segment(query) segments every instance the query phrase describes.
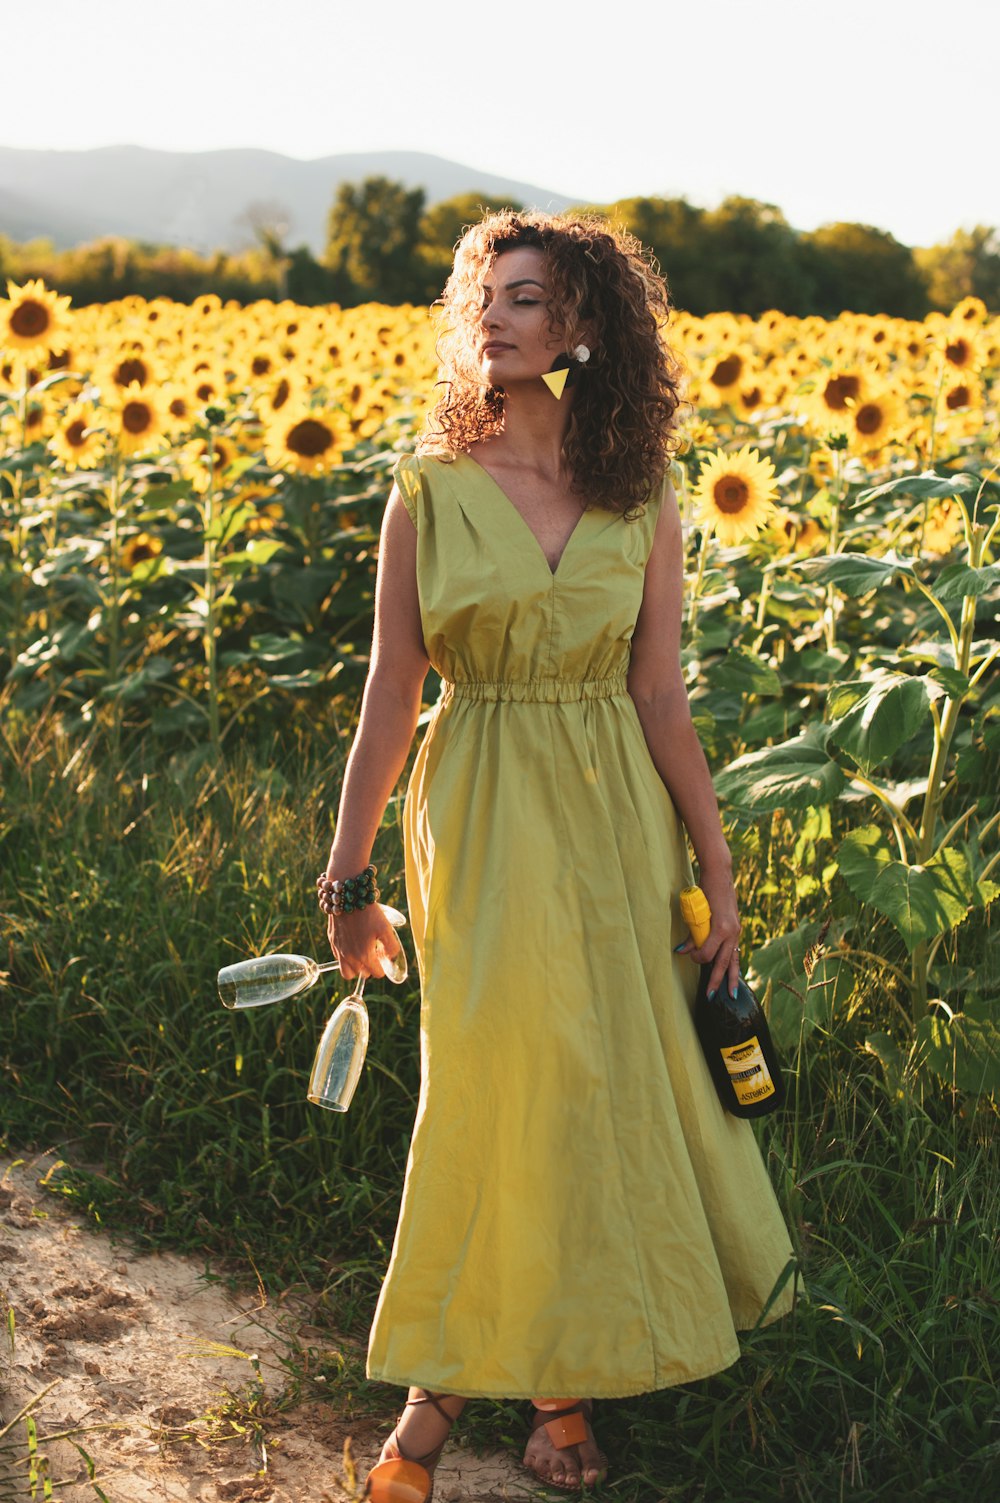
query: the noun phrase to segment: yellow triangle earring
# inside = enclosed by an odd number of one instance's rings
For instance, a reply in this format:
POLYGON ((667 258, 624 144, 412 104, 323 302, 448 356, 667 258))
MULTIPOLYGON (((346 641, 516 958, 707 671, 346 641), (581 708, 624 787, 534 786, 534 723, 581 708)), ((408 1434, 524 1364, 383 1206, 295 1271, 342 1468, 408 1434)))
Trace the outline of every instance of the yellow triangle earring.
POLYGON ((543 373, 541 378, 546 384, 557 400, 561 399, 569 373, 569 365, 557 370, 543 373))
POLYGON ((572 352, 572 361, 568 354, 563 353, 556 357, 549 372, 543 373, 541 378, 549 388, 557 400, 560 400, 575 362, 577 366, 582 365, 590 358, 590 350, 585 344, 578 344, 572 352))

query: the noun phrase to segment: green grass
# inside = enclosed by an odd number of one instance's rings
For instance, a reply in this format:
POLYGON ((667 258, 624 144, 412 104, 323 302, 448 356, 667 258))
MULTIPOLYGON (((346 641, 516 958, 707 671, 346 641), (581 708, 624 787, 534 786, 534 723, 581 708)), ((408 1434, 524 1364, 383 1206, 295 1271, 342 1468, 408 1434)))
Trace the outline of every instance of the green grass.
MULTIPOLYGON (((147 1244, 210 1254, 233 1278, 261 1276, 268 1290, 307 1286, 331 1332, 331 1349, 302 1351, 288 1377, 289 1396, 325 1394, 349 1413, 396 1406, 398 1394, 363 1379, 363 1344, 392 1239, 418 1083, 416 982, 372 994, 370 1066, 347 1116, 332 1118, 305 1103, 304 1080, 335 985, 256 1014, 229 1014, 217 1003, 215 973, 231 958, 280 948, 323 956, 326 937, 312 898, 313 877, 327 849, 351 721, 335 704, 290 718, 278 739, 247 741, 220 767, 138 741, 112 766, 99 735, 67 734, 55 713, 6 718, 0 754, 4 793, 0 824, 4 981, 0 1028, 0 1131, 16 1149, 54 1146, 95 1172, 63 1171, 50 1184, 97 1220, 147 1244)), ((892 1091, 863 1040, 872 1027, 897 1026, 875 970, 844 1015, 813 1031, 789 1060, 789 1107, 757 1130, 801 1263, 796 1314, 749 1336, 736 1366, 704 1382, 598 1407, 600 1441, 614 1462, 605 1496, 632 1503, 914 1498, 977 1499, 1000 1470, 1000 1425, 996 1397, 1000 1343, 1000 1180, 996 1113, 988 1102, 955 1095, 917 1072, 892 1091)), ((458 1430, 472 1445, 523 1444, 524 1405, 476 1403, 468 1406, 458 1430)), ((386 900, 404 903, 398 800, 390 805, 376 854, 386 900)), ((772 832, 771 867, 792 863, 796 831, 772 832)))

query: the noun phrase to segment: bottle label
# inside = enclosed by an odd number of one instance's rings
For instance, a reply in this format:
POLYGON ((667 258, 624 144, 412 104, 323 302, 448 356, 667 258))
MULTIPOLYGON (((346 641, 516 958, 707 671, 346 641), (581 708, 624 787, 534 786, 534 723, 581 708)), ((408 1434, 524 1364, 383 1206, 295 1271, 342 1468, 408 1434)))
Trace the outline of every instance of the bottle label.
POLYGON ((775 1086, 767 1066, 758 1038, 755 1034, 738 1045, 720 1048, 720 1052, 738 1100, 741 1105, 750 1105, 775 1094, 775 1086))

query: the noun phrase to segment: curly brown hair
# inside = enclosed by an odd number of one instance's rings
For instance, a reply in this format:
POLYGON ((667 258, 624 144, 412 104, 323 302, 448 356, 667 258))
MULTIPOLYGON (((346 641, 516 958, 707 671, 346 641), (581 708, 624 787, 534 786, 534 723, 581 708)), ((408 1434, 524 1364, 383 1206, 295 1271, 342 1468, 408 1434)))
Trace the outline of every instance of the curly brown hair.
POLYGON ((476 356, 476 340, 483 304, 483 275, 495 255, 526 245, 545 253, 550 287, 548 307, 551 323, 564 325, 566 348, 573 349, 585 324, 593 334, 591 359, 580 370, 563 450, 576 491, 591 505, 635 517, 661 480, 678 445, 675 415, 681 402, 681 367, 663 339, 671 308, 667 286, 650 254, 633 235, 594 217, 503 210, 489 214, 466 231, 456 247, 453 269, 436 307, 442 326, 437 352, 444 371, 444 389, 417 444, 417 452, 447 457, 497 433, 503 426, 504 394, 485 383, 476 356))

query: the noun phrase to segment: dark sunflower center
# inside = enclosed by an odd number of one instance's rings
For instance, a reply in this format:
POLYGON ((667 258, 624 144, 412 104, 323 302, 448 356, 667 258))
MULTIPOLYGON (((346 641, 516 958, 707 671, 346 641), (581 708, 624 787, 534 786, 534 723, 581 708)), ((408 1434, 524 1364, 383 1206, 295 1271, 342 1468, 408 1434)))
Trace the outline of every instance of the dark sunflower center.
POLYGON ((262 376, 268 374, 272 367, 272 361, 270 357, 265 355, 257 355, 252 362, 251 369, 253 376, 262 376))
POLYGON ((85 442, 84 438, 84 434, 86 427, 86 423, 84 419, 76 419, 65 428, 64 433, 64 437, 69 444, 75 447, 80 446, 85 442))
POLYGON ((117 384, 126 387, 134 381, 143 386, 147 383, 149 376, 147 365, 138 357, 127 357, 121 361, 116 368, 114 377, 117 384))
POLYGON ((713 499, 718 509, 725 514, 737 514, 743 510, 749 501, 750 491, 746 482, 739 476, 728 474, 717 480, 713 488, 713 499))
POLYGON ((742 369, 742 360, 739 355, 733 354, 717 362, 710 378, 715 385, 723 387, 733 384, 738 379, 742 369))
POLYGON ((964 384, 959 384, 949 390, 946 396, 946 405, 951 411, 971 405, 971 396, 968 386, 964 384))
POLYGON ((315 457, 323 454, 333 445, 334 437, 329 427, 324 423, 312 418, 306 418, 295 424, 287 435, 286 443, 289 450, 305 457, 315 457))
POLYGON ((859 377, 852 375, 839 375, 831 378, 827 383, 824 390, 824 403, 832 410, 845 410, 847 399, 856 399, 860 386, 859 377))
POLYGON ((146 403, 138 401, 132 401, 125 404, 122 414, 122 424, 126 431, 133 434, 141 434, 147 431, 152 425, 152 411, 146 403))
POLYGON ((51 319, 48 307, 43 303, 31 299, 27 299, 18 304, 11 317, 9 325, 13 333, 23 338, 36 339, 43 335, 50 327, 51 319))
POLYGON ((868 403, 858 409, 855 420, 857 429, 861 434, 868 436, 876 432, 882 423, 882 412, 878 405, 873 403, 868 403))
POLYGON ((290 395, 290 384, 286 378, 282 378, 279 382, 274 394, 272 401, 272 409, 276 411, 280 409, 287 401, 290 395))
POLYGON ((962 338, 948 344, 945 349, 945 355, 947 360, 954 365, 960 367, 964 366, 969 361, 970 349, 968 342, 962 338))

